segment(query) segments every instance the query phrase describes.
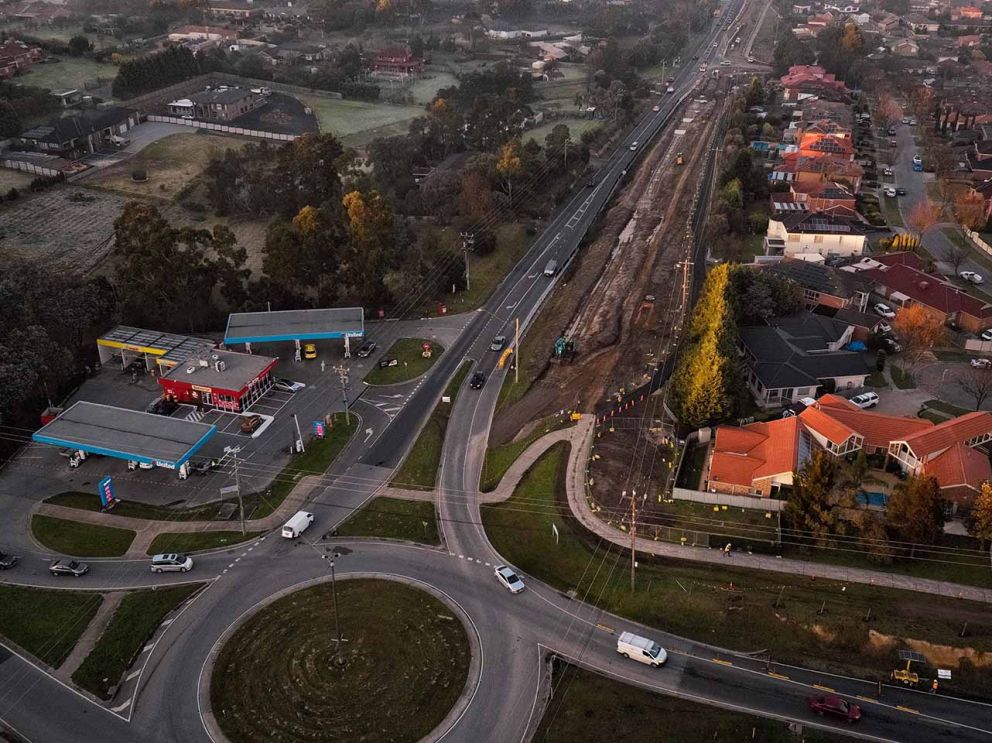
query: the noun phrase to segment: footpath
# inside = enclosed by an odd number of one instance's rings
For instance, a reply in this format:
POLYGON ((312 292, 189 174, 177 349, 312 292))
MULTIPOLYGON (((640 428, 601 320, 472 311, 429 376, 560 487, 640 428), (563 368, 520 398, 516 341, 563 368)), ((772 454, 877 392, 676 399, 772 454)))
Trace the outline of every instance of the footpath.
MULTIPOLYGON (((576 426, 551 433, 535 442, 521 455, 503 477, 496 490, 490 493, 480 493, 480 503, 504 501, 512 495, 521 478, 546 450, 559 441, 568 441, 571 445, 567 477, 567 496, 571 512, 584 527, 601 538, 625 549, 630 547, 630 535, 606 523, 596 516, 586 492, 587 470, 595 438, 594 416, 583 416, 576 426)), ((732 566, 853 583, 858 583, 992 603, 992 589, 916 577, 876 570, 846 567, 782 557, 734 552, 731 558, 732 566)), ((636 548, 639 553, 704 563, 727 565, 727 559, 721 550, 636 538, 636 548)), ((422 500, 434 500, 435 493, 387 488, 381 495, 422 500)))

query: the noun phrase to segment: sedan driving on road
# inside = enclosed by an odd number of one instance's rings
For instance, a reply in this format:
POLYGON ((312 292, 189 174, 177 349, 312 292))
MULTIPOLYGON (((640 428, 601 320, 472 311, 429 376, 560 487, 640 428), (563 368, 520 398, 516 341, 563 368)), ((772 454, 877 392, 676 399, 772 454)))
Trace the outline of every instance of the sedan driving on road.
POLYGON ((895 311, 890 307, 884 303, 880 303, 875 304, 873 310, 882 317, 886 319, 893 319, 896 315, 895 311))
POLYGON ((842 719, 852 723, 862 719, 862 710, 860 706, 833 695, 826 696, 809 698, 808 703, 810 710, 822 716, 828 715, 842 719))
POLYGON ((887 197, 894 198, 897 196, 897 192, 895 188, 889 187, 884 190, 884 195, 887 197))
POLYGON ((511 568, 505 565, 495 566, 494 573, 498 581, 512 593, 515 594, 519 593, 525 589, 524 584, 511 568))
POLYGON ((639 142, 635 141, 630 145, 629 149, 632 151, 636 151, 638 147, 638 143, 639 142))
POLYGON ((4 570, 12 568, 16 565, 19 560, 19 557, 0 551, 0 570, 4 570))
POLYGON ((79 577, 87 573, 89 568, 87 564, 76 560, 66 559, 61 559, 52 563, 49 569, 51 574, 56 577, 70 575, 74 577, 79 577))
POLYGON ((470 379, 470 389, 480 390, 484 386, 486 379, 485 375, 481 372, 475 372, 470 379))
POLYGON ((959 273, 959 277, 965 280, 975 284, 979 284, 983 283, 983 277, 976 272, 966 270, 959 273))
POLYGON ((377 345, 375 342, 370 341, 365 343, 361 346, 357 352, 357 356, 360 358, 365 358, 369 356, 376 349, 377 345))
POLYGON ((502 350, 504 347, 506 339, 505 336, 499 335, 494 337, 489 347, 490 351, 498 352, 502 350))
POLYGON ((300 391, 306 387, 305 383, 285 379, 277 378, 274 382, 273 386, 279 390, 294 393, 300 391))
POLYGON ((153 556, 151 566, 151 571, 155 573, 172 572, 188 572, 193 566, 193 562, 192 558, 184 554, 178 553, 168 553, 166 554, 157 554, 153 556))

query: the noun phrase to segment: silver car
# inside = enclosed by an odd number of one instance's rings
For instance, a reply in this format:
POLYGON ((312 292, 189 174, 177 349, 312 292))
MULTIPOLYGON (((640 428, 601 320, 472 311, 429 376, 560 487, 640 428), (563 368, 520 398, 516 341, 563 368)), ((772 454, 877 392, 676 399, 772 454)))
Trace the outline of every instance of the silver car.
POLYGON ((184 554, 178 553, 167 553, 152 556, 151 571, 155 573, 172 572, 188 572, 193 566, 193 562, 192 558, 184 554))
POLYGON ((505 344, 506 340, 505 336, 501 335, 496 335, 493 339, 489 347, 490 351, 498 352, 502 350, 505 344))
POLYGON ((525 589, 524 584, 511 568, 505 565, 495 566, 494 573, 498 581, 512 593, 515 594, 519 593, 525 589))
POLYGON ((71 559, 61 559, 52 563, 49 568, 50 572, 53 576, 61 576, 70 575, 74 577, 79 577, 87 573, 89 568, 86 563, 71 559))

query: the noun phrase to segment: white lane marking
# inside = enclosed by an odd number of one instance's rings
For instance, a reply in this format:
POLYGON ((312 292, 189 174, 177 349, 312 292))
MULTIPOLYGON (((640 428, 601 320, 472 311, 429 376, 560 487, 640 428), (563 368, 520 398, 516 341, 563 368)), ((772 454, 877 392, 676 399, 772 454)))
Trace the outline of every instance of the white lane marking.
POLYGON ((371 428, 366 428, 365 431, 366 436, 365 439, 364 443, 367 443, 374 433, 374 430, 371 428))
POLYGON ((131 704, 132 700, 130 698, 120 705, 115 707, 111 707, 111 710, 116 713, 120 712, 127 708, 131 704))
POLYGON ((141 653, 144 653, 150 650, 154 647, 155 643, 149 643, 142 648, 141 653))
POLYGON ((139 668, 139 669, 133 672, 126 677, 125 681, 129 681, 136 677, 140 674, 142 669, 139 668))

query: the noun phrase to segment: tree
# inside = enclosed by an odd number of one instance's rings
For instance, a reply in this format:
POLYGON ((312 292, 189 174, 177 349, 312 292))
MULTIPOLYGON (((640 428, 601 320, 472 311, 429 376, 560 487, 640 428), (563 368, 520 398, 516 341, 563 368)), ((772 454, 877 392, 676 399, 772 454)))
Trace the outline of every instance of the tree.
POLYGON ((962 193, 955 199, 954 206, 955 217, 962 226, 972 230, 978 230, 986 224, 987 218, 984 197, 972 187, 962 193))
POLYGON ((983 483, 979 494, 976 498, 973 509, 967 521, 968 530, 971 535, 980 540, 982 551, 987 543, 992 542, 992 483, 983 483))
POLYGON ((516 138, 507 142, 501 147, 499 158, 496 165, 497 172, 502 178, 504 189, 512 203, 513 195, 513 185, 523 171, 523 167, 520 138, 516 138))
POLYGON ((879 125, 882 129, 886 129, 900 121, 903 115, 902 109, 892 95, 885 93, 880 98, 875 111, 875 117, 879 125))
POLYGON ((969 254, 969 251, 964 243, 954 240, 949 240, 947 246, 944 257, 945 261, 949 263, 953 268, 955 273, 958 273, 969 254))
POLYGON ((986 368, 969 368, 962 370, 955 380, 957 385, 974 401, 976 411, 980 410, 985 401, 992 395, 992 369, 986 368))
POLYGON ((20 116, 12 103, 4 99, 0 99, 0 137, 13 137, 19 135, 23 128, 20 116))
POLYGON ((389 205, 377 190, 365 193, 353 191, 345 195, 342 201, 346 215, 346 222, 349 239, 341 269, 347 294, 370 304, 382 303, 387 299, 385 287, 382 282, 383 276, 400 261, 404 246, 399 239, 393 212, 389 205))
POLYGON ((88 38, 84 35, 75 35, 70 38, 67 44, 71 56, 81 56, 91 50, 91 44, 88 38))
POLYGON ((481 220, 492 214, 496 207, 496 203, 493 192, 488 182, 480 172, 470 171, 465 173, 462 179, 459 200, 459 210, 464 217, 474 220, 481 220))
MULTIPOLYGON (((825 542, 832 533, 837 518, 832 496, 832 492, 836 483, 838 466, 836 460, 817 449, 801 470, 793 475, 793 486, 785 505, 785 515, 792 528, 808 533, 811 540, 820 543, 825 542)), ((799 538, 806 541, 806 535, 799 538)))
POLYGON ((946 332, 942 320, 929 313, 927 309, 919 305, 913 304, 899 309, 895 318, 892 322, 893 329, 901 340, 905 350, 905 357, 909 360, 911 367, 919 364, 925 355, 929 354, 935 345, 941 345, 945 338, 946 332))
POLYGON ((918 237, 922 237, 927 230, 938 222, 939 216, 939 211, 931 202, 928 197, 925 197, 913 206, 906 218, 906 222, 908 225, 918 237))
POLYGON ((941 495, 939 484, 933 476, 912 476, 896 485, 886 507, 886 516, 891 527, 895 529, 904 541, 910 542, 910 557, 914 557, 917 544, 936 544, 942 535, 945 518, 945 502, 941 495))

